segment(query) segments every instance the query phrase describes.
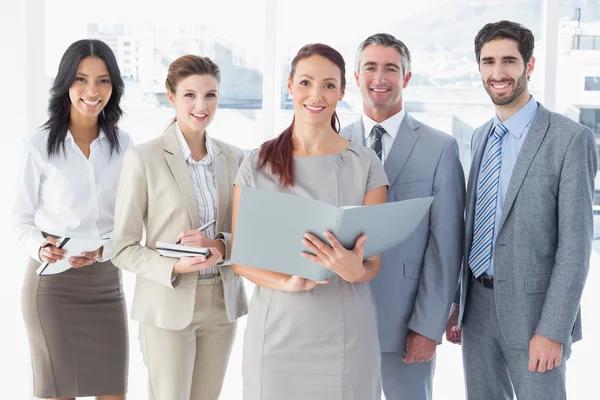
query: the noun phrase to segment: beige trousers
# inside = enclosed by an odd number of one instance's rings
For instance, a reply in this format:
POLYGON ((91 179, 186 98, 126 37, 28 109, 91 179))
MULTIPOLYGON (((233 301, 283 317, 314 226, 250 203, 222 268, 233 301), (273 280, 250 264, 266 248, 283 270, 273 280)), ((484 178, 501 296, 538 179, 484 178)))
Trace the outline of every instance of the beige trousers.
POLYGON ((236 332, 236 322, 229 322, 226 313, 222 281, 217 277, 198 281, 194 313, 191 324, 182 330, 168 330, 145 324, 140 324, 139 338, 144 361, 148 371, 148 400, 218 400, 236 332))

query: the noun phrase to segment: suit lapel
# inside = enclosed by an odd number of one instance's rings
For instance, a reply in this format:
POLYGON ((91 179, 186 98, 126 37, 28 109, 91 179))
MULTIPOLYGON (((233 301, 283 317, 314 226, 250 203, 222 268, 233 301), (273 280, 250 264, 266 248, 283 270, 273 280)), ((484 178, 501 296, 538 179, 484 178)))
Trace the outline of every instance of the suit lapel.
POLYGON ((199 227, 199 219, 198 206, 194 188, 182 150, 177 135, 174 123, 166 131, 164 135, 164 142, 165 158, 173 176, 179 187, 185 199, 193 229, 199 227))
POLYGON ((215 184, 217 192, 217 219, 216 223, 217 231, 229 231, 221 225, 225 222, 226 212, 230 201, 229 180, 227 160, 225 156, 216 142, 210 138, 209 139, 214 150, 213 161, 215 184))
POLYGON ((418 122, 411 117, 408 113, 406 113, 395 138, 390 152, 387 156, 384 167, 390 186, 394 183, 407 160, 419 136, 417 132, 418 128, 418 122))
POLYGON ((466 213, 466 235, 467 253, 464 258, 468 261, 468 258, 472 242, 475 213, 475 208, 479 170, 480 168, 488 138, 487 134, 490 130, 494 120, 490 120, 473 133, 473 145, 472 149, 473 153, 468 182, 467 197, 468 201, 466 213))
POLYGON ((524 141, 521 149, 519 153, 512 173, 503 207, 501 220, 498 229, 500 231, 510 211, 523 182, 525 176, 548 130, 549 122, 549 112, 540 104, 537 114, 524 141))
POLYGON ((350 141, 365 147, 366 140, 365 142, 364 128, 362 118, 352 124, 348 128, 348 135, 345 137, 350 141))

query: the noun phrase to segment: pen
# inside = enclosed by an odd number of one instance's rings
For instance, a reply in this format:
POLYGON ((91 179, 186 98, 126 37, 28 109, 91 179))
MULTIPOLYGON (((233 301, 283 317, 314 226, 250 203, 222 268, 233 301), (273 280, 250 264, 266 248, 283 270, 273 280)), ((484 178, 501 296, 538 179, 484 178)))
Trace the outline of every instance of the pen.
MULTIPOLYGON (((207 228, 211 225, 217 221, 214 219, 209 222, 203 225, 196 229, 196 230, 201 231, 205 230, 207 228)), ((177 244, 180 244, 181 241, 177 241, 176 245, 177 244)))

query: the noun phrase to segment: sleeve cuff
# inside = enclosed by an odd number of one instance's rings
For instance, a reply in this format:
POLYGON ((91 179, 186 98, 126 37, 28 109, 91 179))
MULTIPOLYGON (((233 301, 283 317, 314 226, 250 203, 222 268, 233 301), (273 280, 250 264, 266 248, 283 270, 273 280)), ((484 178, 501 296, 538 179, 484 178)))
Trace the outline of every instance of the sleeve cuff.
POLYGON ((40 248, 45 241, 45 239, 41 232, 35 232, 28 241, 29 253, 30 257, 39 262, 43 262, 42 261, 39 256, 39 252, 40 248))
POLYGON ((225 253, 221 259, 217 264, 219 266, 224 265, 225 261, 226 260, 228 251, 227 250, 227 244, 224 239, 220 238, 219 239, 215 239, 223 243, 225 251, 225 253))
POLYGON ((98 259, 98 262, 105 262, 111 260, 113 251, 112 238, 105 243, 102 253, 102 257, 101 255, 98 259))
POLYGON ((223 242, 225 246, 225 254, 223 255, 223 259, 220 261, 218 265, 226 265, 231 264, 231 250, 230 246, 231 242, 231 234, 229 233, 223 232, 219 232, 215 237, 216 240, 219 240, 223 242))

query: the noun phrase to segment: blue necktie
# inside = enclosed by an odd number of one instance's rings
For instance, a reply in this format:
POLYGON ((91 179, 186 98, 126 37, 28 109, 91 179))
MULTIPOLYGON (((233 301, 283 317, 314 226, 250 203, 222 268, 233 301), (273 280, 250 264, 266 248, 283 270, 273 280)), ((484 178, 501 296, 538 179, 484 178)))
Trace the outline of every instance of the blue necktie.
POLYGON ((503 124, 498 124, 494 130, 490 138, 490 144, 480 171, 477 191, 473 237, 469 259, 469 265, 473 273, 476 278, 485 272, 490 266, 492 258, 492 246, 494 234, 499 182, 502 157, 502 148, 501 144, 502 138, 508 131, 503 124))

